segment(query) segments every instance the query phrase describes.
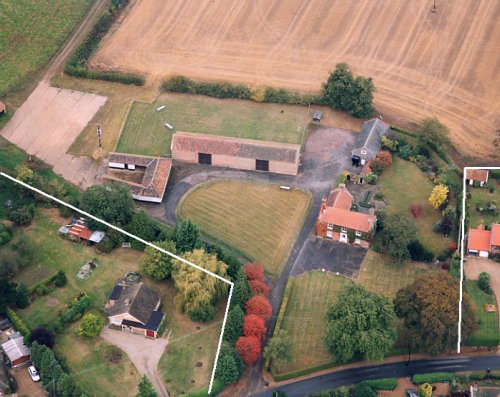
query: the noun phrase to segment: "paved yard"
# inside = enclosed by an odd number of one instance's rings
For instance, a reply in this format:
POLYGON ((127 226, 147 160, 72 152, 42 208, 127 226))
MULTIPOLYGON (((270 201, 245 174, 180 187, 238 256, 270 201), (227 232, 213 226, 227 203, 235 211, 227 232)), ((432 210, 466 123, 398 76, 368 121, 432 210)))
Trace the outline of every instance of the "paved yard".
POLYGON ((316 238, 307 240, 296 261, 291 275, 298 275, 311 270, 319 270, 323 269, 335 273, 339 273, 344 276, 351 278, 357 278, 362 263, 367 251, 366 249, 356 246, 320 238, 316 238))
MULTIPOLYGON (((474 280, 478 280, 480 272, 488 272, 491 276, 491 286, 498 302, 500 302, 500 263, 494 261, 489 259, 483 258, 471 257, 467 256, 464 265, 464 272, 467 278, 474 280)), ((499 328, 500 326, 500 316, 499 318, 499 328)))
POLYGON ((29 375, 27 367, 17 368, 12 370, 12 374, 16 380, 18 384, 18 390, 17 395, 21 396, 25 395, 31 397, 41 397, 46 396, 42 386, 41 382, 34 382, 29 375))
POLYGON ((108 99, 104 96, 52 87, 47 82, 41 82, 2 130, 1 133, 6 139, 15 144, 30 154, 36 156, 48 164, 53 166, 54 171, 73 183, 84 187, 94 184, 100 165, 95 163, 89 158, 71 156, 66 153, 72 143, 108 99))
POLYGON ((168 336, 157 339, 148 339, 142 336, 110 329, 106 326, 101 333, 101 337, 108 342, 115 345, 125 352, 133 363, 141 375, 147 375, 150 379, 161 397, 168 397, 168 393, 157 371, 158 363, 168 344, 168 336))

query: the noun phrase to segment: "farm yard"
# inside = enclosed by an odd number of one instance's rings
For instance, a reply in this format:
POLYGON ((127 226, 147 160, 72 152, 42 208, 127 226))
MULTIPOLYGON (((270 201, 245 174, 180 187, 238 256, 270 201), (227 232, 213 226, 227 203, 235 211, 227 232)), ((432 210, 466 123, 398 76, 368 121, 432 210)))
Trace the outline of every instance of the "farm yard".
POLYGON ((201 185, 186 195, 177 210, 181 219, 189 218, 205 233, 210 237, 227 244, 252 260, 263 264, 266 271, 269 275, 275 277, 279 276, 301 227, 308 212, 311 199, 310 195, 300 190, 285 191, 280 190, 279 186, 235 181, 223 181, 201 185))
POLYGON ((500 205, 500 181, 496 179, 490 179, 488 183, 485 187, 467 187, 470 197, 467 201, 469 220, 469 227, 475 228, 480 224, 491 226, 492 223, 500 223, 500 212, 496 215, 479 212, 477 208, 479 206, 484 208, 493 201, 495 201, 497 206, 500 205), (490 188, 493 188, 493 192, 490 192, 490 188))
POLYGON ((175 130, 270 141, 297 144, 302 144, 305 129, 308 123, 307 114, 307 107, 276 104, 265 104, 248 101, 232 99, 218 99, 202 96, 175 94, 162 94, 152 103, 133 101, 115 151, 148 155, 170 154, 171 139, 173 131, 166 129, 164 124, 168 123, 174 126, 175 130), (162 105, 166 107, 160 111, 155 110, 162 105))
POLYGON ((234 1, 229 8, 224 3, 207 3, 201 7, 197 1, 176 0, 168 7, 161 7, 153 0, 146 0, 132 6, 118 28, 107 36, 90 63, 96 68, 139 72, 157 80, 176 73, 200 80, 224 80, 256 86, 267 85, 299 91, 318 92, 329 71, 339 62, 351 64, 355 73, 373 77, 376 88, 375 107, 390 121, 407 125, 427 116, 434 116, 450 128, 453 143, 464 154, 485 160, 493 158, 499 108, 495 104, 499 94, 500 76, 495 72, 500 56, 499 27, 496 22, 500 15, 500 3, 487 0, 475 1, 441 1, 436 12, 432 14, 429 2, 408 2, 399 0, 382 4, 369 0, 353 3, 339 0, 326 3, 316 0, 305 3, 297 0, 261 2, 234 1))

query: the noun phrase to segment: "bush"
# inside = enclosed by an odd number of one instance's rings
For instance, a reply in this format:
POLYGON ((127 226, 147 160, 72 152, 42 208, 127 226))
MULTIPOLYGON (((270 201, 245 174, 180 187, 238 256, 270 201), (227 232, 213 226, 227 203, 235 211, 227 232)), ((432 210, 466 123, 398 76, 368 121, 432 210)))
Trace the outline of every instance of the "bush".
POLYGON ((24 206, 15 209, 10 211, 9 215, 9 219, 15 224, 19 226, 26 226, 31 224, 34 218, 35 214, 35 206, 32 204, 24 206))
POLYGON ((492 289, 490 285, 491 278, 490 274, 486 272, 482 272, 481 274, 480 272, 479 278, 478 285, 480 289, 488 294, 492 294, 493 293, 492 289))
POLYGON ((6 310, 6 314, 8 318, 14 326, 16 330, 20 332, 25 338, 28 338, 30 334, 30 330, 29 329, 26 325, 17 315, 12 309, 8 308, 6 310))
POLYGON ((81 318, 84 312, 91 306, 91 300, 89 296, 84 296, 79 299, 65 312, 54 322, 50 325, 49 330, 54 332, 59 333, 63 331, 65 326, 70 323, 75 321, 81 318))
POLYGON ((424 211, 422 206, 418 204, 413 203, 411 204, 410 204, 408 209, 413 218, 417 219, 421 217, 422 216, 424 211))
POLYGON ((365 180, 368 184, 375 185, 378 179, 378 175, 374 173, 369 173, 371 174, 366 175, 365 180))
POLYGON ((412 382, 417 385, 425 383, 433 383, 447 381, 451 381, 455 379, 455 375, 453 373, 447 372, 437 372, 435 373, 414 375, 412 379, 412 382))
POLYGON ((96 244, 96 248, 101 252, 104 253, 108 253, 112 252, 113 249, 117 247, 117 243, 107 236, 106 237, 102 239, 99 243, 96 244))
POLYGON ((43 327, 36 327, 31 333, 29 337, 29 340, 30 344, 36 342, 41 345, 44 345, 52 349, 55 343, 55 339, 54 334, 50 331, 43 327))
POLYGON ((65 271, 59 270, 61 271, 58 271, 55 279, 54 280, 54 285, 57 287, 61 287, 67 284, 67 278, 64 272, 65 271))
POLYGON ((360 382, 362 383, 358 383, 355 387, 354 393, 355 397, 377 397, 378 395, 374 388, 372 388, 369 384, 365 382, 360 382))
POLYGON ((408 160, 410 157, 414 155, 414 151, 412 146, 408 144, 406 144, 399 147, 398 152, 399 157, 405 160, 408 160))
POLYGON ((11 240, 12 236, 12 232, 11 228, 10 228, 5 225, 0 223, 0 246, 4 245, 5 244, 11 240))
POLYGON ((86 313, 83 317, 81 322, 77 330, 78 335, 83 336, 88 338, 92 338, 96 336, 101 332, 104 322, 102 318, 97 315, 93 313, 86 313))
POLYGON ((216 308, 210 305, 206 305, 205 307, 196 309, 195 310, 191 310, 187 312, 188 317, 193 321, 200 322, 204 322, 211 321, 214 317, 216 312, 216 308))

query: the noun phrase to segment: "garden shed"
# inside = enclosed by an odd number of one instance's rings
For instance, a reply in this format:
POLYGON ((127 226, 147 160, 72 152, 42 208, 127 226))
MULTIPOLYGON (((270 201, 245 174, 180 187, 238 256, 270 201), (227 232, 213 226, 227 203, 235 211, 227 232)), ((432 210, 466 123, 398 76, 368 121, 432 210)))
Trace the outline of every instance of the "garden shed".
POLYGON ((313 114, 313 116, 312 121, 317 123, 321 122, 322 116, 323 116, 323 112, 316 110, 313 114))
POLYGON ((22 336, 17 338, 12 339, 2 344, 2 349, 6 358, 11 364, 12 367, 15 368, 23 365, 30 361, 30 351, 28 347, 24 343, 24 339, 22 336))

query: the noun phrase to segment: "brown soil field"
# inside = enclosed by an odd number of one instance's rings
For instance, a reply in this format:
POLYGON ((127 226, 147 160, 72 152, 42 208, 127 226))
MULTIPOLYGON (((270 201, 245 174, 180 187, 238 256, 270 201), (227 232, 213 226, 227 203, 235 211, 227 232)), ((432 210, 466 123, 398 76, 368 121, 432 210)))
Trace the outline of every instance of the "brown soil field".
POLYGON ((373 77, 376 88, 375 104, 384 119, 407 126, 423 117, 434 116, 450 128, 453 141, 459 152, 477 159, 494 159, 499 147, 492 144, 500 134, 500 25, 500 2, 489 0, 437 0, 437 13, 431 13, 432 0, 419 1, 395 0, 382 2, 375 0, 231 0, 171 0, 165 3, 154 0, 137 0, 124 17, 106 38, 91 62, 92 67, 114 69, 144 73, 155 81, 168 75, 181 74, 202 80, 224 80, 255 85, 266 85, 316 93, 337 62, 347 62, 355 73, 373 77))

